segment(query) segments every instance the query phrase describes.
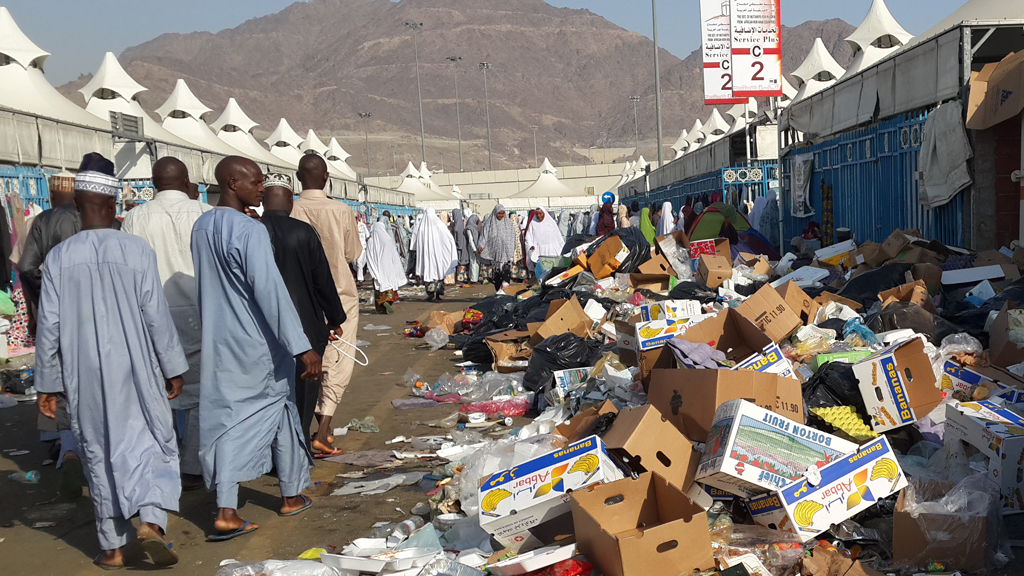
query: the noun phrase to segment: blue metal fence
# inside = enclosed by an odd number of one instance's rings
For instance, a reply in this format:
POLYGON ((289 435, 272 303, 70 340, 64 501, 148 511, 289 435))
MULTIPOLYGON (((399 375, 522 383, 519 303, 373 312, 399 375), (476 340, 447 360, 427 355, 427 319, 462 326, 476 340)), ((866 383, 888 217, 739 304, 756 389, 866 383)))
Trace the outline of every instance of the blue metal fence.
MULTIPOLYGON (((145 203, 147 198, 151 199, 155 194, 155 187, 150 179, 127 179, 122 181, 127 183, 131 186, 135 193, 134 198, 129 199, 141 204, 145 203)), ((208 204, 207 184, 201 184, 198 186, 199 192, 199 200, 208 204)))
POLYGON ((836 137, 811 147, 795 150, 782 159, 783 171, 780 209, 784 216, 783 238, 789 238, 799 234, 812 220, 821 224, 827 243, 834 238, 834 228, 849 228, 855 240, 881 242, 895 229, 917 228, 926 239, 935 239, 950 245, 959 246, 964 244, 963 228, 966 194, 959 194, 948 204, 929 211, 919 204, 918 160, 927 111, 917 111, 836 137), (814 163, 810 186, 809 203, 815 213, 811 216, 800 218, 792 216, 791 201, 793 156, 813 153, 814 163))
POLYGON ((48 172, 42 169, 33 167, 1 165, 0 170, 0 185, 4 194, 8 195, 17 192, 21 198, 23 204, 27 207, 29 203, 33 203, 45 210, 50 207, 48 183, 48 172))
POLYGON ((778 186, 779 175, 778 164, 770 161, 758 161, 749 166, 740 166, 727 168, 692 178, 664 187, 650 191, 646 196, 646 204, 670 202, 676 211, 683 206, 688 198, 695 198, 705 194, 721 193, 724 202, 735 205, 748 196, 752 200, 767 193, 770 188, 778 186))

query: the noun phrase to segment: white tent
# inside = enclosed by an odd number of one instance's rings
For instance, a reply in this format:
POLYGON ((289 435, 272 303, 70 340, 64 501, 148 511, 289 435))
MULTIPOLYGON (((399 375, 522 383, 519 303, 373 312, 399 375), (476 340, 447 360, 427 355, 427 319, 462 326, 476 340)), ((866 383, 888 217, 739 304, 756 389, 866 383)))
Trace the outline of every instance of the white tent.
POLYGON ((701 146, 706 138, 703 132, 703 123, 698 119, 696 119, 686 139, 690 143, 686 153, 692 152, 701 146))
POLYGON ((338 142, 336 138, 332 137, 327 147, 326 158, 331 166, 336 170, 344 174, 352 180, 357 180, 357 175, 354 169, 349 166, 346 161, 351 156, 338 142))
POLYGON ((546 157, 540 166, 538 179, 532 184, 521 192, 512 195, 513 198, 555 198, 586 195, 584 191, 577 192, 567 186, 557 179, 556 175, 557 171, 546 157))
POLYGON ((845 41, 854 49, 854 58, 843 77, 851 76, 869 67, 894 52, 902 48, 913 36, 900 25, 891 14, 883 0, 873 0, 872 4, 866 17, 860 25, 845 41))
POLYGON ((846 71, 838 64, 825 47, 821 39, 816 38, 811 50, 803 62, 792 74, 799 81, 798 92, 792 101, 796 102, 802 100, 823 90, 834 84, 846 71))
POLYGON ((90 152, 98 152, 108 157, 112 156, 112 143, 109 120, 101 120, 68 100, 49 84, 43 73, 43 63, 50 54, 36 46, 19 28, 6 8, 0 6, 0 65, 0 85, 0 135, 0 160, 28 164, 39 164, 56 167, 77 167, 83 155, 90 152))
POLYGON ((737 104, 730 108, 724 115, 730 117, 733 122, 741 118, 745 118, 748 120, 756 119, 758 114, 758 106, 756 98, 749 98, 747 104, 737 104))
POLYGON ((633 164, 632 172, 627 182, 635 180, 645 176, 646 172, 646 168, 650 165, 641 154, 637 161, 633 164))
MULTIPOLYGON (((198 182, 203 181, 204 169, 204 153, 209 156, 210 152, 180 138, 164 128, 143 110, 137 98, 138 94, 147 90, 128 75, 112 52, 107 52, 92 79, 79 91, 87 101, 86 110, 100 119, 109 121, 111 111, 142 118, 144 137, 155 141, 157 147, 156 156, 174 156, 185 163, 191 177, 198 182)), ((149 179, 152 175, 151 169, 154 161, 149 147, 139 142, 120 142, 114 144, 113 160, 120 178, 149 179)))
POLYGON ((449 193, 436 192, 426 187, 419 179, 419 174, 410 162, 406 169, 401 175, 402 180, 396 190, 413 194, 417 202, 431 202, 430 207, 439 208, 446 208, 457 207, 458 203, 457 199, 449 193), (433 202, 451 202, 453 205, 438 206, 433 202))
POLYGON ((224 109, 220 115, 210 126, 216 133, 219 139, 261 164, 271 167, 275 171, 294 172, 295 167, 289 167, 279 158, 273 155, 257 141, 251 132, 258 124, 251 119, 239 106, 236 99, 232 97, 228 101, 224 109))
POLYGON ((298 147, 304 143, 303 139, 291 128, 286 119, 282 118, 272 134, 264 141, 270 148, 271 153, 289 166, 297 167, 302 155, 298 147))
POLYGON ((702 131, 706 136, 705 144, 719 139, 731 130, 731 126, 723 117, 716 107, 714 108, 708 120, 704 125, 702 131))
POLYGON ((671 147, 670 147, 675 153, 674 159, 677 159, 686 153, 690 145, 686 138, 687 138, 688 132, 684 129, 679 137, 671 147))
POLYGON ((247 155, 218 138, 206 123, 204 117, 213 111, 204 105, 190 90, 184 80, 178 79, 171 94, 162 106, 156 110, 163 120, 162 126, 180 138, 191 143, 224 156, 230 156, 234 155, 246 157, 247 155))
MULTIPOLYGON (((316 152, 326 159, 329 149, 315 133, 311 128, 307 133, 306 137, 299 146, 300 150, 304 153, 312 150, 316 152)), ((347 180, 356 180, 357 178, 354 172, 350 167, 348 174, 338 169, 333 163, 327 161, 329 172, 332 177, 347 180)))

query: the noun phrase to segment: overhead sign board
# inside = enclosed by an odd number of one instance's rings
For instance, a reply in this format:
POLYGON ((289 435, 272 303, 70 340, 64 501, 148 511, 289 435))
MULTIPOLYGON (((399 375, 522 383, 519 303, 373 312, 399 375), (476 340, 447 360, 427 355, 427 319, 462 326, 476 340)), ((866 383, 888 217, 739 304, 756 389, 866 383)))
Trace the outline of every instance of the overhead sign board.
POLYGON ((703 65, 703 74, 706 105, 713 105, 745 103, 745 99, 733 97, 733 82, 731 54, 730 0, 700 0, 703 65))
POLYGON ((782 97, 781 23, 780 14, 780 0, 729 0, 729 13, 732 32, 730 40, 731 45, 732 97, 744 99, 754 97, 782 97))

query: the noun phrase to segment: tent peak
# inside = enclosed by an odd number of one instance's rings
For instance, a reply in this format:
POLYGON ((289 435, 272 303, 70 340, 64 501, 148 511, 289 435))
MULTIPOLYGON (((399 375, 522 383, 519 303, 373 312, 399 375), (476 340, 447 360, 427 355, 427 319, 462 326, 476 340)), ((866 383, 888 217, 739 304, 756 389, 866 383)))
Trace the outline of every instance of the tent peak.
POLYGON ((791 75, 800 81, 801 86, 812 80, 825 82, 838 80, 846 72, 836 61, 829 52, 820 38, 816 38, 810 51, 802 63, 791 75))
POLYGON ((127 101, 134 100, 138 94, 148 90, 137 82, 126 72, 112 52, 106 52, 100 65, 93 77, 79 92, 83 95, 87 102, 93 98, 110 99, 120 97, 127 101))
POLYGON ((866 50, 869 46, 885 49, 901 47, 914 37, 904 29, 894 18, 883 0, 873 0, 866 17, 853 33, 845 39, 855 51, 866 50))
POLYGON ((34 67, 42 69, 45 59, 51 55, 40 48, 25 35, 15 21, 6 7, 0 6, 0 52, 24 68, 34 67))
POLYGON ((411 161, 409 161, 406 168, 400 175, 403 179, 412 178, 419 179, 420 175, 418 171, 415 167, 411 161))
POLYGON ((328 145, 326 155, 328 160, 345 162, 351 156, 340 144, 335 137, 332 137, 328 145))
POLYGON ((203 119, 205 115, 209 114, 212 110, 203 104, 194 94, 183 79, 178 79, 172 92, 168 98, 162 106, 156 110, 157 114, 164 120, 176 114, 183 114, 199 120, 203 119))
POLYGON ((305 138, 300 147, 303 152, 314 150, 322 155, 326 155, 328 148, 316 134, 313 129, 309 129, 305 138))
POLYGON ((303 139, 293 130, 285 118, 281 118, 278 124, 273 132, 264 142, 273 148, 283 142, 284 145, 293 147, 297 149, 303 143, 303 139))
POLYGON ((240 131, 250 133, 258 124, 251 119, 241 108, 234 97, 231 97, 220 116, 211 124, 211 128, 216 132, 232 127, 240 131))
POLYGON ((552 165, 546 156, 544 160, 539 168, 540 173, 545 173, 556 174, 557 172, 556 168, 552 165))

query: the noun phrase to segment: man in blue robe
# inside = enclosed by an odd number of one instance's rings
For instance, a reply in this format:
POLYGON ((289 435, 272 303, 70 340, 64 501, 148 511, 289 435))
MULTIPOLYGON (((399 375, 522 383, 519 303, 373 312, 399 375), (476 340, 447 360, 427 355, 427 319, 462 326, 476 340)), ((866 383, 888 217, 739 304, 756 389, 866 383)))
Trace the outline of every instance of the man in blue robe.
POLYGON ((200 385, 200 457, 207 489, 216 489, 219 512, 209 539, 216 542, 251 533, 259 527, 237 515, 238 484, 258 478, 276 467, 284 502, 278 514, 291 517, 308 509, 313 501, 299 493, 310 484, 309 467, 312 463, 294 402, 296 356, 307 366, 302 378, 317 379, 321 372, 321 359, 311 346, 275 262, 266 226, 244 214, 245 209, 262 204, 263 174, 253 161, 239 157, 227 157, 218 164, 215 174, 221 191, 219 207, 198 218, 191 236, 203 331, 200 385))

